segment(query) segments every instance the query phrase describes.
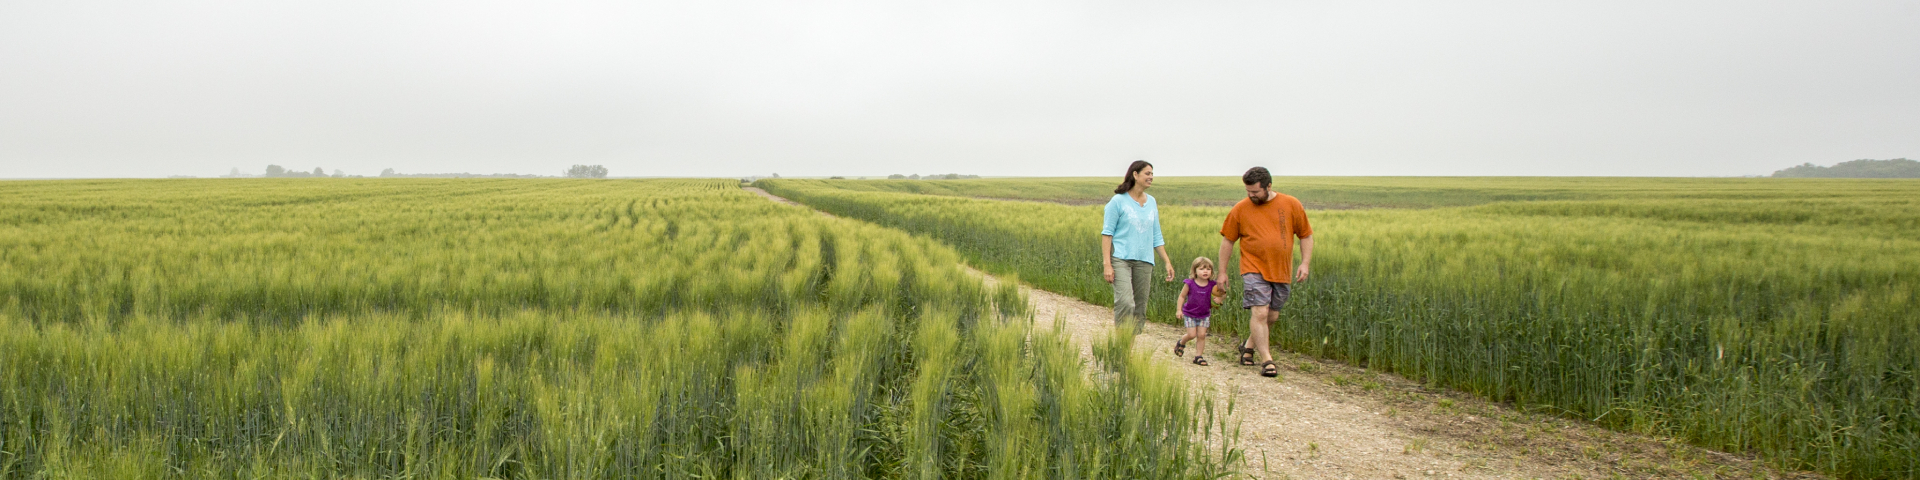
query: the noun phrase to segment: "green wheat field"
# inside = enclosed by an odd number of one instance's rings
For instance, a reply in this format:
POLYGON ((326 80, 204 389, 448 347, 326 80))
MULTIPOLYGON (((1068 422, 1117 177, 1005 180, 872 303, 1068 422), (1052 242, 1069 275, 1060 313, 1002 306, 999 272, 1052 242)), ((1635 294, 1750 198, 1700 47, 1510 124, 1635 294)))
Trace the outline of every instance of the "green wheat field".
MULTIPOLYGON (((1245 468, 1229 394, 1191 390, 1182 376, 1110 337, 1085 359, 1060 331, 1037 326, 1017 288, 987 288, 962 265, 1102 305, 1112 300, 1099 276, 1097 224, 1113 180, 1072 178, 915 181, 778 179, 755 185, 838 217, 763 200, 732 180, 215 179, 0 182, 0 478, 1223 478, 1245 468)), ((1317 236, 1313 279, 1299 287, 1274 333, 1278 345, 1625 431, 1659 434, 1843 478, 1920 477, 1920 181, 1910 180, 1326 177, 1278 179, 1275 188, 1307 203, 1317 236)), ((1226 206, 1244 195, 1236 178, 1159 178, 1163 228, 1175 263, 1216 252, 1226 206)), ((1171 323, 1173 288, 1155 288, 1152 319, 1171 323)), ((1214 324, 1222 334, 1245 335, 1245 315, 1227 308, 1214 324)))
POLYGON ((991 290, 962 270, 960 253, 934 241, 858 221, 830 218, 748 194, 733 180, 274 180, 62 181, 8 182, 0 186, 0 425, 0 478, 1218 478, 1242 465, 1227 418, 1230 408, 1119 342, 1107 341, 1091 363, 1059 331, 1035 329, 1023 295, 1011 285, 991 290))
MULTIPOLYGON (((1312 280, 1299 286, 1273 334, 1279 347, 1388 371, 1530 409, 1594 421, 1610 428, 1678 437, 1717 450, 1752 453, 1786 468, 1815 470, 1846 478, 1920 478, 1920 220, 1920 180, 1771 179, 1298 177, 1277 179, 1273 189, 1299 197, 1309 209, 1316 245, 1312 280)), ((825 211, 919 234, 952 245, 981 268, 1097 304, 1111 303, 1110 287, 1098 276, 1101 209, 1117 181, 1079 178, 924 181, 761 180, 764 189, 825 211)), ((1237 178, 1159 178, 1149 192, 1161 200, 1162 227, 1175 263, 1218 254, 1220 224, 1231 203, 1246 195, 1237 178)), ((1152 295, 1150 318, 1173 325, 1175 288, 1157 288, 1152 295)), ((1245 313, 1229 308, 1213 322, 1220 334, 1245 335, 1245 313)))

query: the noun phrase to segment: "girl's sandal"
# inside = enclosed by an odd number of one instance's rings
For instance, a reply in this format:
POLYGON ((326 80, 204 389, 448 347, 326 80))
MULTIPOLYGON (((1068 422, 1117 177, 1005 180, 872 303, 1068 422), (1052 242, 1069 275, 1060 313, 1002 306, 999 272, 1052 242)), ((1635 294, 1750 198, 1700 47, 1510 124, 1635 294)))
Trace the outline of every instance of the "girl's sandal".
POLYGON ((1252 366, 1256 364, 1255 360, 1256 358, 1253 349, 1243 346, 1239 347, 1239 364, 1246 366, 1252 366))
POLYGON ((1173 354, 1177 357, 1180 356, 1184 356, 1184 343, 1177 341, 1175 346, 1173 350, 1173 354))
POLYGON ((1193 364, 1201 366, 1209 366, 1209 362, 1202 355, 1196 355, 1192 361, 1193 364))
POLYGON ((1260 374, 1265 377, 1277 377, 1279 374, 1277 366, 1271 361, 1267 361, 1262 364, 1262 370, 1260 374))

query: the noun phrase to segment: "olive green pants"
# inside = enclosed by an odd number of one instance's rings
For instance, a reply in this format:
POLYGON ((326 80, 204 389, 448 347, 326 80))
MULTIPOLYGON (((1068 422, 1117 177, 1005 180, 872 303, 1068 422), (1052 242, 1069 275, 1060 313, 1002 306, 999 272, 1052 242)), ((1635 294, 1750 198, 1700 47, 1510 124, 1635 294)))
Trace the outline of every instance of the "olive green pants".
POLYGON ((1114 291, 1114 321, 1116 327, 1131 326, 1137 332, 1143 328, 1147 312, 1146 303, 1149 297, 1153 271, 1153 263, 1142 261, 1111 258, 1114 269, 1114 280, 1112 284, 1114 291))

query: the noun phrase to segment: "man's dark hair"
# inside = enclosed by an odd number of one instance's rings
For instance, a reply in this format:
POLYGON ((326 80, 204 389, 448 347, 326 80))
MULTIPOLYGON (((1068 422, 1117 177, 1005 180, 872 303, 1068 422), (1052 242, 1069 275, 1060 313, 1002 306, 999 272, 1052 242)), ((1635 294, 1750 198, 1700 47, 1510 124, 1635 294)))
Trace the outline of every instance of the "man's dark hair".
POLYGON ((1251 168, 1242 176, 1243 185, 1253 185, 1257 184, 1264 188, 1270 188, 1271 182, 1271 177, 1269 171, 1263 167, 1256 166, 1251 168))
POLYGON ((1128 193, 1134 187, 1136 183, 1133 175, 1144 169, 1153 165, 1143 160, 1136 160, 1130 164, 1126 173, 1123 177, 1123 181, 1116 188, 1114 192, 1116 194, 1128 193))

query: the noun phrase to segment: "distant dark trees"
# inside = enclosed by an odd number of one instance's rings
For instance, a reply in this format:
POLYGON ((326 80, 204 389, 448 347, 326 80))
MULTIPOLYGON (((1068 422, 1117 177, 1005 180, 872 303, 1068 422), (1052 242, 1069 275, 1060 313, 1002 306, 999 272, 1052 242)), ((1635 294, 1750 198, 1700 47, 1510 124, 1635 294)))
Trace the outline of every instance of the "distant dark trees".
POLYGON ((1774 172, 1771 177, 1780 178, 1920 178, 1920 161, 1899 158, 1884 160, 1863 159, 1839 163, 1829 168, 1808 163, 1774 172))
POLYGON ((321 167, 314 168, 312 172, 290 170, 278 165, 269 165, 266 169, 264 177, 273 178, 296 178, 329 177, 321 167))
POLYGON ((607 169, 601 165, 574 165, 565 172, 565 176, 571 178, 605 178, 608 173, 607 169))

